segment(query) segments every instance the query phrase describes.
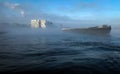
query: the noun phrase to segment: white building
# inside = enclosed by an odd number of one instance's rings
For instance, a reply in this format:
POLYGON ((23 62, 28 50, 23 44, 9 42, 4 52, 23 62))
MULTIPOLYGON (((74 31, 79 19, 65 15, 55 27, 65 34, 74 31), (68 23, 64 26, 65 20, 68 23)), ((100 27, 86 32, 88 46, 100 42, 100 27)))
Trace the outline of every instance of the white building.
POLYGON ((34 28, 46 28, 46 20, 37 20, 33 19, 35 20, 31 20, 31 27, 34 28))
POLYGON ((41 28, 46 28, 46 20, 40 20, 41 28))
POLYGON ((40 23, 39 20, 31 20, 31 27, 34 28, 39 28, 40 27, 40 23))

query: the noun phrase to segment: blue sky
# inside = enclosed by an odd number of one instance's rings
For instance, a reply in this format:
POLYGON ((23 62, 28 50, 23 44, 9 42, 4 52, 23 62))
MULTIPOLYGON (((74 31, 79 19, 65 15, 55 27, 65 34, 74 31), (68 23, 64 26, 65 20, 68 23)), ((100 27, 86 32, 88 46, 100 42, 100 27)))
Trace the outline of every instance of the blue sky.
POLYGON ((9 18, 13 17, 14 18, 18 19, 18 21, 23 21, 23 19, 29 22, 30 19, 47 19, 51 21, 61 22, 61 23, 76 24, 80 24, 78 23, 85 24, 105 24, 110 23, 115 24, 119 24, 120 16, 120 0, 0 0, 0 4, 2 7, 0 9, 3 15, 0 16, 2 17, 9 20, 9 18), (14 9, 9 7, 10 6, 15 5, 16 3, 16 7, 14 9), (25 17, 22 17, 23 15, 25 17), (22 13, 22 16, 21 15, 22 13))

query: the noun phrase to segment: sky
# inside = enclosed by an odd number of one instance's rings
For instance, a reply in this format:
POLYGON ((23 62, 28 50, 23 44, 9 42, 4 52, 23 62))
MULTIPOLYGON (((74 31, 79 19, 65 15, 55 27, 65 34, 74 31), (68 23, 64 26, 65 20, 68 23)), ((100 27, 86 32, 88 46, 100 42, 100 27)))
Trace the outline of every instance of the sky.
POLYGON ((0 22, 7 22, 5 21, 12 23, 30 23, 30 20, 33 19, 44 19, 57 23, 69 25, 72 24, 79 26, 77 25, 92 24, 120 24, 120 0, 0 0, 0 14, 1 12, 0 18, 0 22))

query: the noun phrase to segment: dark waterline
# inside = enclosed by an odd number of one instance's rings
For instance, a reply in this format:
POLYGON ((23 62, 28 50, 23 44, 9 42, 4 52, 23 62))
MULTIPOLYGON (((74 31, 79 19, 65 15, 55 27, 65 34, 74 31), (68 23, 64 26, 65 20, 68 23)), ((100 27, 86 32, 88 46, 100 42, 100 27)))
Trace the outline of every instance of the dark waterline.
POLYGON ((31 72, 50 73, 59 73, 70 74, 77 73, 96 74, 119 74, 120 72, 120 36, 119 32, 117 33, 113 29, 109 35, 98 35, 84 34, 72 33, 64 32, 60 30, 57 29, 53 30, 54 29, 46 30, 37 29, 25 28, 7 28, 9 29, 5 29, 0 32, 0 72, 31 72))

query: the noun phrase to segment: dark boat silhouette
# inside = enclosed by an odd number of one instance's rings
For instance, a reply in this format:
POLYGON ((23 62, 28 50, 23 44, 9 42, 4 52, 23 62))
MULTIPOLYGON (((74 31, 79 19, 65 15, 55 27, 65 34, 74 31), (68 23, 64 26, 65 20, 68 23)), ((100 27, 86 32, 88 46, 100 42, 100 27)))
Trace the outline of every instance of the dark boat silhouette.
POLYGON ((101 25, 103 26, 98 26, 86 28, 62 28, 63 31, 74 32, 78 33, 82 33, 95 34, 109 34, 111 30, 111 26, 105 25, 101 25))

